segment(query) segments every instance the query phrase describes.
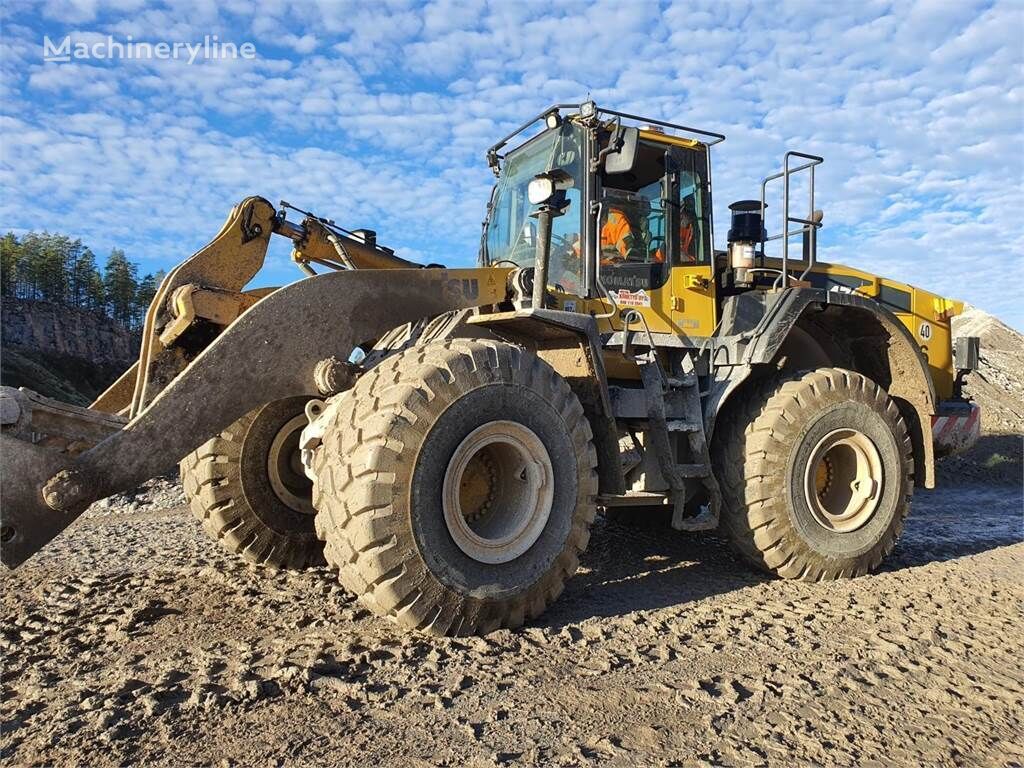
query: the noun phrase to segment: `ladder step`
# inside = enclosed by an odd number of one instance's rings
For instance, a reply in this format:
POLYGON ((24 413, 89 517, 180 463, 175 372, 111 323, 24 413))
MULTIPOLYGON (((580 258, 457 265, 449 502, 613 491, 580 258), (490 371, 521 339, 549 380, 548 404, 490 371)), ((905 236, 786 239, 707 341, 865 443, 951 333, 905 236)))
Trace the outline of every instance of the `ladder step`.
POLYGON ((709 464, 701 463, 694 464, 677 464, 676 467, 680 475, 687 478, 702 478, 711 475, 711 468, 709 464))
POLYGON ((670 387, 675 387, 684 388, 697 386, 698 382, 697 376, 692 374, 686 374, 680 377, 668 377, 667 381, 670 387))
POLYGON ((702 431, 703 427, 701 424, 682 420, 666 420, 667 429, 671 432, 693 433, 702 431))
POLYGON ((669 504, 670 500, 668 495, 664 493, 642 492, 633 491, 620 495, 598 495, 597 500, 598 506, 613 507, 619 507, 665 505, 669 504))

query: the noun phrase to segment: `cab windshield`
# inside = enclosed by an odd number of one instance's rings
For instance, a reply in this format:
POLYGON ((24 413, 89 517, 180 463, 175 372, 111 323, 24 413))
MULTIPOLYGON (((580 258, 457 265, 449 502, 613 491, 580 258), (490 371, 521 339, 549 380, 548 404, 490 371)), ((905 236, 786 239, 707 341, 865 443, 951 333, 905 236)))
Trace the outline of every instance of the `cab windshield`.
POLYGON ((527 189, 531 180, 538 174, 557 169, 563 170, 574 179, 574 186, 567 190, 568 205, 562 215, 553 220, 549 268, 550 282, 568 292, 578 293, 582 285, 582 267, 580 239, 583 224, 580 182, 581 177, 582 130, 568 121, 557 128, 546 131, 507 156, 494 196, 485 238, 488 263, 511 262, 520 267, 534 266, 537 242, 537 221, 529 215, 537 208, 528 201, 527 189))

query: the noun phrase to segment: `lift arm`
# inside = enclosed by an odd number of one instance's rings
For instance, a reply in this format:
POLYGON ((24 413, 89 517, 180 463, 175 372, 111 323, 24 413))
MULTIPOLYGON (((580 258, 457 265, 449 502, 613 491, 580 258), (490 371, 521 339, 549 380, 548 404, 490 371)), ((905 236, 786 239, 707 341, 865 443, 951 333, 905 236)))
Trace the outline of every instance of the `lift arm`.
POLYGON ((205 247, 171 271, 163 281, 146 315, 140 359, 87 410, 5 387, 0 393, 0 476, 3 505, 0 527, 0 560, 10 568, 19 565, 74 521, 92 501, 133 488, 146 479, 170 470, 180 458, 254 408, 273 400, 300 395, 316 396, 314 367, 325 358, 348 359, 354 347, 372 342, 396 326, 455 310, 498 304, 506 299, 509 269, 424 269, 378 246, 367 233, 347 232, 309 213, 301 224, 291 223, 264 198, 250 197, 235 207, 217 236, 205 247), (263 264, 270 236, 276 233, 292 239, 296 261, 328 267, 330 271, 277 289, 242 291, 263 264), (40 430, 58 432, 57 441, 39 441, 40 430))

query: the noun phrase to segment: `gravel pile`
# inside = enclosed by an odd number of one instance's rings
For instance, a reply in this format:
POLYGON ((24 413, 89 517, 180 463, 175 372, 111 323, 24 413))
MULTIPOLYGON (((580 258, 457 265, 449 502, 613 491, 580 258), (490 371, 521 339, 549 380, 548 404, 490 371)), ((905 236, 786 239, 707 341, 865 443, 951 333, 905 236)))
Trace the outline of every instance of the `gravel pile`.
POLYGON ((83 515, 90 516, 109 514, 128 514, 151 508, 166 508, 186 504, 184 493, 176 473, 169 476, 155 478, 148 481, 135 490, 115 495, 94 503, 83 515))
POLYGON ((965 390, 982 408, 982 422, 984 430, 990 433, 1024 434, 1024 342, 1024 336, 992 316, 976 308, 970 308, 953 320, 953 336, 975 336, 981 339, 980 369, 967 377, 965 390))

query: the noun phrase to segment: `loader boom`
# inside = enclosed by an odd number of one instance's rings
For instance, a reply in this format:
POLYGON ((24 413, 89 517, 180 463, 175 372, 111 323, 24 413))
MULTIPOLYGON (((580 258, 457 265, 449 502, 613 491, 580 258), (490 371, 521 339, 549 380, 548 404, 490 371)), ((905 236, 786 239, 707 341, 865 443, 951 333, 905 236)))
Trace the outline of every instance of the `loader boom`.
POLYGON ((383 249, 338 232, 309 214, 301 226, 286 221, 265 199, 251 196, 235 207, 215 239, 167 275, 147 313, 139 361, 88 409, 63 408, 64 424, 75 427, 75 410, 83 411, 77 420, 110 435, 75 457, 12 436, 20 422, 22 435, 33 434, 30 410, 13 392, 4 392, 4 433, 2 437, 3 515, 0 548, 4 565, 16 567, 69 525, 93 501, 136 486, 144 480, 172 469, 182 456, 256 406, 272 400, 298 395, 317 396, 313 372, 318 362, 332 357, 346 361, 356 346, 372 341, 397 325, 454 310, 498 303, 505 299, 508 269, 410 269, 410 263, 383 249), (277 231, 294 241, 297 260, 332 267, 335 271, 254 296, 241 291, 263 264, 270 236, 277 231), (227 296, 236 303, 237 313, 215 318, 193 315, 175 338, 165 332, 179 317, 174 297, 203 295, 227 296), (338 251, 327 237, 337 238, 355 269, 340 269, 338 251), (130 418, 119 430, 117 419, 98 420, 91 414, 100 411, 130 418))
POLYGON ((287 220, 284 209, 278 212, 266 198, 252 196, 235 205, 217 235, 205 246, 172 270, 162 282, 147 312, 143 328, 139 362, 116 381, 92 404, 91 409, 116 413, 126 411, 136 416, 172 377, 181 371, 194 354, 177 349, 169 353, 168 348, 199 320, 213 321, 213 325, 224 328, 270 290, 265 289, 243 293, 244 288, 263 266, 271 235, 276 234, 289 238, 293 243, 292 259, 307 270, 314 264, 334 270, 342 267, 367 269, 419 268, 417 264, 400 258, 388 249, 380 247, 365 231, 347 232, 308 212, 301 224, 287 220), (192 297, 197 291, 216 300, 220 313, 198 314, 192 297))

